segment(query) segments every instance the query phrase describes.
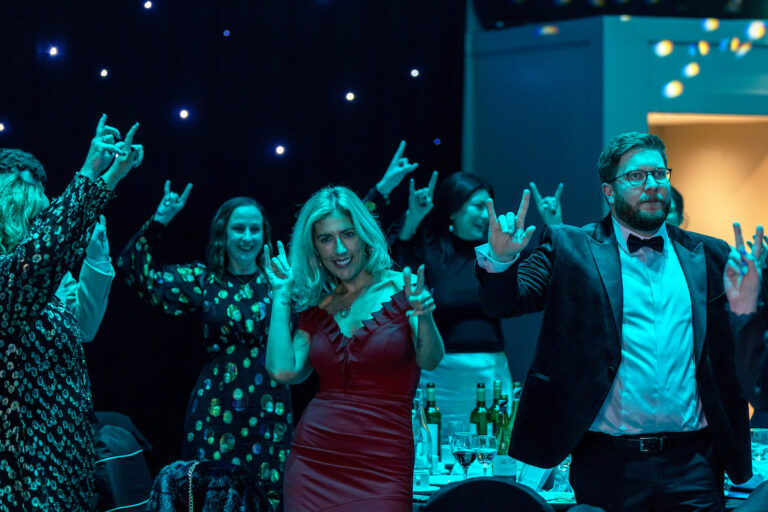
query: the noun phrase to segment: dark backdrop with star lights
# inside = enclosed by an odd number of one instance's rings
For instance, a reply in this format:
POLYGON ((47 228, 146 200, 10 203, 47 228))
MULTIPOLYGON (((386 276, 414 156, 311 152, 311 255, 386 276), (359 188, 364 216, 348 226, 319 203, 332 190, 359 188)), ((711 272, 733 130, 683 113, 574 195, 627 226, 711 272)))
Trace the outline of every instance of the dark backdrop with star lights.
MULTIPOLYGON (((459 169, 465 2, 461 0, 391 0, 376 2, 354 0, 182 1, 153 0, 148 10, 142 1, 5 1, 0 4, 0 124, 0 146, 23 148, 39 157, 49 174, 48 195, 60 193, 81 165, 101 112, 109 114, 108 123, 124 131, 136 120, 142 124, 135 140, 145 147, 145 162, 122 181, 106 211, 111 256, 115 259, 128 239, 155 210, 166 178, 179 193, 187 181, 195 184, 187 206, 171 223, 161 249, 167 261, 184 262, 204 258, 210 220, 219 204, 235 195, 251 195, 264 204, 276 239, 287 240, 299 206, 315 190, 330 183, 348 185, 362 195, 381 177, 401 138, 407 140, 406 156, 421 163, 414 179, 425 185, 433 168, 446 175, 459 169), (178 115, 183 108, 189 112, 185 120, 178 115), (279 144, 286 149, 281 156, 275 152, 279 144)), ((106 315, 96 339, 86 349, 96 409, 118 411, 130 416, 155 447, 158 465, 179 458, 186 401, 205 357, 199 325, 189 319, 170 318, 142 303, 118 275, 113 284, 106 315)), ((390 214, 398 215, 406 207, 406 183, 393 193, 390 214)), ((296 404, 300 409, 313 390, 311 382, 297 390, 296 404)))

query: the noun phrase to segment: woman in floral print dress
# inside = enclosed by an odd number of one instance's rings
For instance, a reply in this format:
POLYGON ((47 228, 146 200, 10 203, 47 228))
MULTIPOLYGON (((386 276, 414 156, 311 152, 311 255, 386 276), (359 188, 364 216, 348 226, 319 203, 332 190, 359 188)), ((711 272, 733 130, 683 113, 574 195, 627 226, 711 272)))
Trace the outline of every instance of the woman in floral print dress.
POLYGON ((292 412, 289 387, 271 380, 265 371, 264 362, 271 293, 264 275, 261 261, 263 244, 270 242, 270 228, 261 206, 253 198, 237 197, 224 202, 217 211, 212 222, 206 263, 172 264, 158 262, 154 257, 156 247, 167 225, 184 206, 191 191, 191 184, 180 195, 170 191, 170 183, 166 182, 164 195, 154 215, 129 242, 118 260, 118 266, 125 274, 128 284, 149 304, 160 308, 168 315, 187 315, 199 322, 207 358, 190 396, 185 417, 182 458, 220 460, 246 467, 265 490, 273 503, 280 508, 284 466, 292 434, 292 412))
POLYGON ((89 239, 88 233, 118 182, 142 160, 143 148, 131 144, 139 124, 133 126, 122 143, 114 143, 120 136, 117 130, 106 125, 106 116, 102 116, 83 167, 60 197, 49 203, 44 193, 41 178, 28 170, 8 169, 0 177, 0 381, 0 511, 84 512, 93 510, 96 504, 93 435, 89 419, 91 396, 81 342, 82 335, 76 318, 55 295, 62 277, 82 259, 89 239), (109 169, 99 178, 101 171, 110 163, 109 151, 118 155, 109 169))

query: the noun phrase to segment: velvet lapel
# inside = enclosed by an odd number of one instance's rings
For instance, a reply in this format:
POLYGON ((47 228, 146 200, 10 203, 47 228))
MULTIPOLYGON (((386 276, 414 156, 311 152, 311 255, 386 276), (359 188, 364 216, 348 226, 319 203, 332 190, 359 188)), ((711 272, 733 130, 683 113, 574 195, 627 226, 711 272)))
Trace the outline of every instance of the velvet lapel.
POLYGON ((591 238, 588 239, 591 252, 604 287, 609 300, 610 306, 617 332, 617 342, 620 342, 622 334, 623 290, 620 262, 617 243, 610 214, 596 224, 591 238))
POLYGON ((686 235, 684 231, 667 226, 668 235, 671 240, 686 279, 691 298, 692 310, 692 325, 695 361, 698 362, 703 346, 704 339, 706 335, 707 272, 707 267, 703 243, 695 240, 686 235))

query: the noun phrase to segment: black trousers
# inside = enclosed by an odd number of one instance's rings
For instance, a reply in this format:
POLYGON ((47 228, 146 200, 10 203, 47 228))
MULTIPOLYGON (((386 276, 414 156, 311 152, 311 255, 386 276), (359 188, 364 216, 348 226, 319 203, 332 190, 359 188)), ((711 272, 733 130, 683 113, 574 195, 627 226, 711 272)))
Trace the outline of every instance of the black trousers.
POLYGON ((634 436, 612 437, 604 434, 588 433, 574 451, 570 468, 570 482, 574 490, 577 503, 601 507, 608 512, 629 511, 647 512, 676 511, 724 511, 724 472, 722 464, 716 455, 707 428, 692 435, 671 434, 654 439, 641 440, 634 436))

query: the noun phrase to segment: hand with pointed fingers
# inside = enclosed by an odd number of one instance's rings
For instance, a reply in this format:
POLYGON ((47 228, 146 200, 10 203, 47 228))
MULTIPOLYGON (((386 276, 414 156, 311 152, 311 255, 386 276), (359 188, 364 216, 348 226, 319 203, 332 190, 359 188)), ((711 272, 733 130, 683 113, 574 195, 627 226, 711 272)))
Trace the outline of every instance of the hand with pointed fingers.
POLYGON ((266 260, 265 271, 266 275, 276 300, 290 301, 294 279, 292 271, 283 243, 278 240, 277 245, 278 254, 270 259, 270 250, 268 245, 264 245, 265 262, 266 260))
POLYGON ((382 195, 387 196, 402 182, 403 178, 418 168, 419 163, 413 162, 409 162, 408 158, 402 156, 405 150, 406 142, 402 139, 384 175, 378 183, 376 187, 382 195))
POLYGON ((547 226, 562 224, 562 217, 561 198, 564 186, 562 182, 559 184, 553 196, 542 197, 537 187, 534 182, 530 182, 531 190, 535 205, 539 213, 547 226))
MULTIPOLYGON (((737 314, 749 314, 755 312, 761 284, 761 269, 758 263, 760 260, 763 247, 761 243, 753 246, 750 252, 746 251, 741 228, 738 222, 733 223, 735 238, 735 247, 732 247, 724 272, 724 287, 731 311, 737 314)), ((755 235, 755 240, 763 240, 763 227, 758 225, 755 235)))
POLYGON ((403 271, 404 291, 406 297, 413 310, 408 312, 408 316, 412 315, 421 316, 431 314, 436 308, 433 296, 426 287, 424 274, 425 267, 422 263, 417 270, 417 282, 412 286, 412 273, 410 267, 406 267, 403 271))
POLYGON ((120 138, 120 134, 119 130, 106 124, 107 118, 107 114, 102 114, 98 122, 95 135, 90 144, 89 150, 84 163, 81 169, 80 173, 95 181, 99 176, 109 165, 114 155, 126 155, 127 151, 122 146, 118 146, 118 142, 120 138))
POLYGON ((527 246, 536 228, 532 226, 525 228, 525 219, 529 205, 530 197, 530 191, 525 188, 517 214, 510 212, 497 217, 494 206, 493 199, 488 199, 487 204, 489 223, 489 243, 491 250, 491 257, 500 262, 510 262, 527 246))
POLYGON ((109 260, 109 246, 106 229, 106 220, 104 215, 100 215, 99 221, 94 226, 88 246, 86 248, 86 254, 87 258, 93 261, 104 261, 109 260))
MULTIPOLYGON (((758 265, 760 269, 765 268, 768 257, 768 236, 764 235, 762 241, 762 248, 760 252, 760 257, 758 261, 758 265)), ((753 243, 757 242, 754 234, 753 236, 753 241, 747 241, 746 243, 750 250, 754 252, 753 243)))
POLYGON ((409 204, 407 214, 411 221, 418 225, 433 208, 433 202, 434 192, 438 177, 438 171, 434 170, 427 187, 419 189, 415 189, 415 183, 413 179, 410 180, 409 191, 409 204))
POLYGON ((108 170, 104 173, 103 178, 112 188, 134 168, 139 166, 142 162, 144 157, 144 153, 143 146, 139 144, 133 144, 134 137, 139 127, 139 123, 135 123, 129 130, 124 140, 115 145, 122 151, 115 156, 115 158, 108 170))
POLYGON ((193 186, 192 183, 188 183, 181 195, 175 192, 171 191, 171 184, 170 180, 166 180, 164 186, 164 194, 158 206, 153 218, 166 226, 184 207, 188 199, 193 186))

